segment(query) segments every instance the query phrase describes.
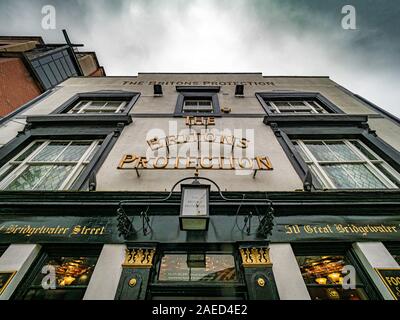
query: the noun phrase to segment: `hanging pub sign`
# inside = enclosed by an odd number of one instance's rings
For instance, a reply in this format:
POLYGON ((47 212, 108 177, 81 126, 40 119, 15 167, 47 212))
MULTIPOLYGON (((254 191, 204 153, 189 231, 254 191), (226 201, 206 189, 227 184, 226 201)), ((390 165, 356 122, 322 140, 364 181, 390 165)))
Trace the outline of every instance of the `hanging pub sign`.
POLYGON ((400 268, 375 268, 375 270, 378 274, 382 281, 385 285, 395 300, 400 300, 400 268))
POLYGON ((0 297, 2 294, 6 289, 13 278, 17 272, 16 271, 12 271, 8 272, 0 272, 0 297))

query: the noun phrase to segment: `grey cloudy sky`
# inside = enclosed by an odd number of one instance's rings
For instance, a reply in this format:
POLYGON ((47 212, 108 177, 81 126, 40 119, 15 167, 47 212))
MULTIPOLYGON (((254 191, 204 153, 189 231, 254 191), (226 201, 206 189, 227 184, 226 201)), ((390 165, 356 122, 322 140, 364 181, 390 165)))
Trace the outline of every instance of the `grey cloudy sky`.
POLYGON ((57 1, 44 0, 0 0, 0 35, 42 35, 47 42, 62 42, 61 28, 68 29, 72 41, 86 44, 85 49, 96 51, 100 61, 105 67, 108 75, 135 75, 139 72, 261 72, 265 75, 329 75, 333 80, 400 117, 400 40, 400 8, 398 0, 239 0, 64 0, 57 1), (52 4, 56 7, 57 30, 42 30, 41 25, 41 8, 47 4, 52 4), (342 7, 347 4, 354 5, 357 13, 357 30, 345 30, 341 27, 342 7))

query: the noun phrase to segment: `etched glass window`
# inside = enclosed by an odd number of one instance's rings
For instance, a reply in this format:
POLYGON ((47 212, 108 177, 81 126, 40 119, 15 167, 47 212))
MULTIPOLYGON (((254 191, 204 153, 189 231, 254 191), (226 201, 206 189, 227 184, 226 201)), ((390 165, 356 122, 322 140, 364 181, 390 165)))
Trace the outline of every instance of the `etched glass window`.
POLYGON ((184 254, 167 253, 162 256, 158 278, 159 282, 228 282, 237 281, 237 277, 235 265, 235 261, 233 255, 225 254, 201 253, 203 254, 188 253, 184 254))
POLYGON ((12 160, 0 170, 0 190, 18 191, 29 190, 67 190, 79 176, 87 164, 88 164, 101 143, 101 140, 89 141, 48 141, 36 141, 32 143, 21 152, 12 160))
POLYGON ((310 168, 317 181, 326 189, 397 189, 400 185, 400 175, 389 165, 359 140, 298 140, 293 142, 296 149, 310 168))

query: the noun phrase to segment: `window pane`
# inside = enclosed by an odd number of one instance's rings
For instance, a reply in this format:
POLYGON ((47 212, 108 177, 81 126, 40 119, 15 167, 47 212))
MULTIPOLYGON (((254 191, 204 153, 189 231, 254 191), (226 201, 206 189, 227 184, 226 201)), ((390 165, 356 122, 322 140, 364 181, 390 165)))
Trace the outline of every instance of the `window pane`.
POLYGON ((361 164, 343 164, 341 165, 324 165, 323 167, 328 175, 332 180, 337 188, 345 188, 378 189, 383 189, 387 187, 376 177, 372 173, 365 165, 361 164))
POLYGON ((211 112, 213 111, 212 102, 211 100, 195 100, 191 99, 193 100, 185 100, 183 110, 189 112, 211 112))
POLYGON ((358 288, 354 290, 350 289, 346 290, 341 287, 330 288, 328 287, 323 288, 321 287, 307 287, 312 300, 368 300, 368 297, 364 289, 358 288))
POLYGON ((77 102, 71 110, 74 113, 76 113, 80 111, 80 110, 89 102, 84 100, 82 101, 77 102))
POLYGON ((62 151, 68 144, 68 142, 52 142, 39 152, 39 154, 34 157, 33 161, 54 161, 62 151))
POLYGON ((167 254, 163 256, 160 267, 159 277, 159 281, 173 281, 214 282, 223 282, 236 281, 236 271, 234 259, 233 255, 223 254, 189 254, 167 254))
POLYGON ((356 279, 356 284, 357 288, 354 290, 344 290, 342 286, 344 280, 342 271, 345 266, 349 264, 345 256, 340 255, 338 256, 297 256, 296 258, 302 275, 311 297, 314 300, 367 300, 368 298, 364 290, 358 287, 361 285, 359 279, 356 279))
POLYGON ((280 108, 281 107, 288 107, 290 106, 289 102, 283 101, 275 101, 274 103, 276 107, 280 108))
POLYGON ((20 155, 15 161, 23 161, 30 155, 41 145, 42 145, 42 142, 35 142, 35 143, 20 155))
POLYGON ((377 160, 377 158, 368 150, 358 141, 354 140, 356 141, 351 141, 352 144, 359 150, 370 160, 377 160))
POLYGON ((316 141, 311 142, 307 141, 308 142, 303 142, 318 161, 337 161, 336 157, 322 141, 316 141))
POLYGON ((99 142, 94 149, 87 158, 88 159, 85 159, 86 162, 90 162, 93 158, 96 153, 97 153, 101 146, 102 142, 99 142))
POLYGON ((56 289, 52 290, 44 290, 41 283, 46 280, 45 278, 47 274, 43 274, 39 271, 29 289, 22 299, 27 300, 81 300, 83 297, 90 280, 98 258, 90 257, 58 257, 56 258, 47 258, 43 265, 44 266, 48 266, 48 269, 54 268, 56 275, 56 289))
POLYGON ((359 156, 358 156, 343 142, 338 142, 334 141, 334 142, 329 141, 325 141, 326 145, 333 151, 340 161, 351 161, 355 160, 356 161, 361 160, 359 156))
POLYGON ((115 113, 117 109, 118 108, 110 107, 105 107, 101 109, 100 113, 115 113))
POLYGON ((317 170, 316 166, 314 164, 310 164, 309 167, 310 168, 312 173, 313 173, 313 185, 316 186, 315 182, 317 181, 323 188, 328 188, 329 186, 324 183, 320 176, 320 175, 317 170))
POLYGON ((69 173, 70 173, 74 166, 66 166, 60 165, 62 166, 53 166, 50 171, 48 175, 45 177, 35 189, 38 190, 58 190, 67 177, 69 173))
POLYGON ((345 256, 298 256, 297 259, 304 280, 306 284, 325 285, 336 284, 340 284, 344 281, 341 273, 343 269, 346 264, 345 256))
POLYGON ((295 148, 303 159, 306 162, 311 160, 309 158, 303 150, 298 144, 297 142, 293 142, 293 143, 295 147, 295 148))
POLYGON ((106 107, 109 108, 117 110, 120 106, 122 103, 122 101, 113 101, 111 102, 107 102, 106 107))
POLYGON ((106 102, 104 101, 92 101, 88 107, 89 108, 101 108, 105 106, 106 102))
POLYGON ((307 102, 314 108, 316 112, 320 114, 325 113, 327 113, 327 111, 323 108, 319 106, 319 105, 312 101, 307 102))
POLYGON ((185 106, 197 106, 197 101, 194 101, 189 100, 185 101, 185 106))
POLYGON ((400 181, 397 177, 399 176, 392 173, 393 169, 391 171, 388 167, 388 165, 384 164, 375 164, 375 165, 378 169, 381 172, 391 181, 398 187, 400 188, 400 181))
POLYGON ((18 177, 6 187, 6 190, 17 191, 28 190, 32 190, 39 181, 51 168, 51 166, 30 166, 24 170, 22 174, 18 177))
POLYGON ((291 106, 296 107, 304 107, 306 106, 304 102, 300 101, 292 101, 290 102, 291 106))
POLYGON ((9 167, 1 174, 0 175, 0 182, 12 173, 18 166, 19 165, 9 165, 9 167))
POLYGON ((211 101, 199 101, 199 106, 206 106, 211 107, 211 101))
POLYGON ((200 105, 197 109, 200 111, 212 111, 212 107, 210 105, 202 106, 200 105))
POLYGON ((74 142, 65 149, 61 155, 57 160, 58 161, 79 161, 83 155, 88 149, 91 144, 91 142, 74 142))

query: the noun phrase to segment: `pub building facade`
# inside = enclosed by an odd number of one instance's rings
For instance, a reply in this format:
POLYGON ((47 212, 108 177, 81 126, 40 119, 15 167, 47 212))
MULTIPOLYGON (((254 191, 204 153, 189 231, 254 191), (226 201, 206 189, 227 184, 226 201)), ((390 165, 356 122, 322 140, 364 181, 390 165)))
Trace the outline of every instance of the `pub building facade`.
POLYGON ((0 123, 0 300, 34 300, 38 299, 87 300, 232 299, 244 300, 399 300, 400 224, 400 132, 399 119, 326 77, 272 77, 258 73, 182 74, 141 73, 135 77, 72 77, 0 123))

